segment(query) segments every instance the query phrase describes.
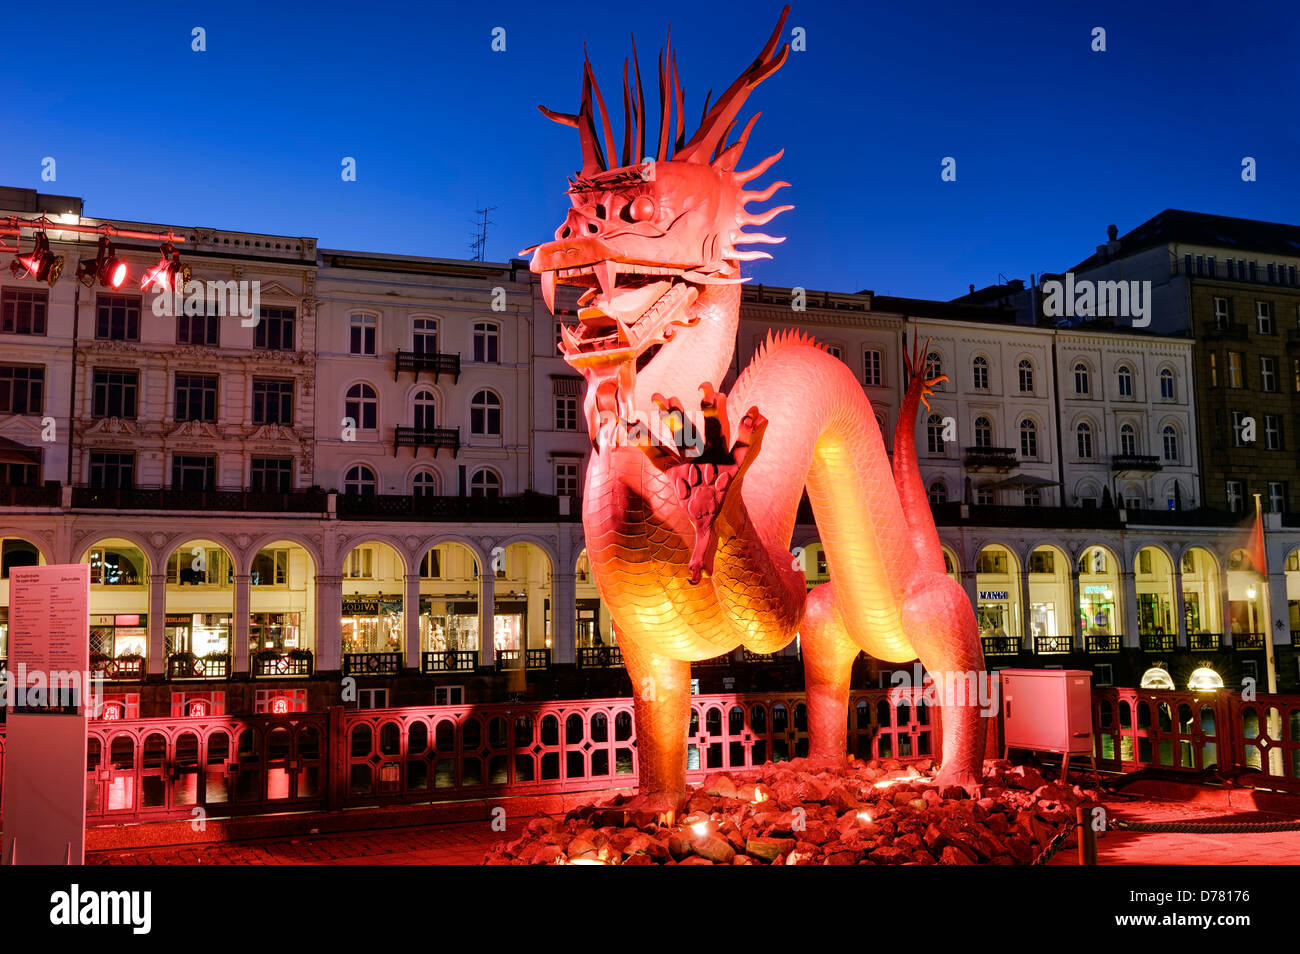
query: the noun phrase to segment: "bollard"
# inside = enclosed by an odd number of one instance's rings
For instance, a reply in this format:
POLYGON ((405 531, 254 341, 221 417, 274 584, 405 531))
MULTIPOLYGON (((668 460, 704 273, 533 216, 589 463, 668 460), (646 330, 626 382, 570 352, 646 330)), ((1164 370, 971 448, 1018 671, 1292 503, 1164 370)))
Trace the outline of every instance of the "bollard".
POLYGON ((1097 865, 1097 838, 1091 824, 1091 810, 1092 806, 1085 803, 1076 807, 1078 861, 1079 865, 1097 865))

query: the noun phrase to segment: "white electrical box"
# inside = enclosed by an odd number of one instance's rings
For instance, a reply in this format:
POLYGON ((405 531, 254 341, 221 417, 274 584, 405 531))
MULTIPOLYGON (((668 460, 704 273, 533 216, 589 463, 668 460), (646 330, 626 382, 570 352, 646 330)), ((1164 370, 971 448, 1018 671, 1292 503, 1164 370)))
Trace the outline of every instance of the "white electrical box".
POLYGON ((1001 703, 1005 748, 1057 753, 1093 755, 1091 713, 1091 673, 1086 670, 1052 670, 1002 669, 1001 674, 1001 703))

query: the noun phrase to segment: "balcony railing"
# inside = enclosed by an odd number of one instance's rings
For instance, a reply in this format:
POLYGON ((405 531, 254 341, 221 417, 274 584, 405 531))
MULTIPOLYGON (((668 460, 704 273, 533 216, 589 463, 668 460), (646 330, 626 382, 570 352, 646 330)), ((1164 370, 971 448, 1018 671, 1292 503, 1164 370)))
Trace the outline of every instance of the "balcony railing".
POLYGON ((231 660, 228 653, 211 654, 200 657, 188 652, 175 652, 167 656, 167 679, 172 680, 216 680, 229 678, 231 670, 231 660))
POLYGON ((460 428, 421 428, 398 426, 395 429, 394 444, 394 458, 401 447, 413 447, 417 453, 420 447, 432 447, 435 459, 440 449, 449 449, 455 459, 460 446, 460 428))
POLYGON ((287 652, 263 651, 253 654, 250 660, 252 678, 298 678, 311 677, 313 670, 313 653, 309 650, 291 650, 287 652))
POLYGON ((403 654, 399 652, 367 652, 363 653, 344 653, 343 658, 343 674, 354 676, 391 676, 400 673, 403 661, 403 654))
POLYGON ((1221 648, 1222 640, 1221 634, 1213 633, 1189 632, 1187 635, 1189 651, 1202 652, 1217 651, 1221 648))
POLYGON ((495 659, 495 664, 498 671, 507 670, 522 670, 524 666, 524 650, 515 650, 497 649, 495 659))
POLYGON ((1237 633, 1232 635, 1233 647, 1236 649, 1245 651, 1254 650, 1263 650, 1265 647, 1265 633, 1253 632, 1251 633, 1237 633))
POLYGON ((988 636, 981 639, 985 656, 1011 656, 1019 654, 1021 650, 1021 638, 1010 636, 988 636))
POLYGON ((437 650, 423 652, 421 660, 422 673, 472 672, 477 668, 479 654, 477 650, 437 650))
POLYGON ((1120 634, 1095 634, 1093 635, 1085 635, 1085 644, 1086 652, 1093 654, 1103 654, 1118 653, 1122 650, 1123 640, 1120 634))
POLYGON ((1120 454, 1112 456, 1111 465, 1112 472, 1153 472, 1161 470, 1160 457, 1152 455, 1120 454))
POLYGON ((590 669, 601 668, 614 668, 623 666, 621 651, 618 646, 610 646, 606 645, 595 647, 578 647, 577 652, 577 667, 590 669))
POLYGON ((111 657, 100 654, 92 654, 90 660, 90 670, 92 674, 101 673, 104 681, 143 681, 145 673, 145 658, 141 656, 133 656, 111 657))
POLYGON ((1035 652, 1040 655, 1061 654, 1066 654, 1071 652, 1073 648, 1071 636, 1040 636, 1035 638, 1035 652))
POLYGON ((1146 652, 1173 652, 1177 635, 1170 633, 1141 633, 1140 638, 1141 649, 1146 652))
POLYGON ((560 498, 537 493, 527 493, 519 496, 499 497, 474 497, 415 495, 343 494, 337 497, 337 514, 342 519, 395 519, 527 522, 552 522, 581 519, 576 507, 567 515, 560 515, 560 498))
POLYGON ((526 649, 525 654, 526 666, 528 670, 545 670, 550 667, 551 657, 551 649, 542 648, 540 649, 526 649))
POLYGON ((395 357, 394 372, 395 382, 402 371, 414 372, 417 380, 421 372, 432 372, 435 384, 441 374, 449 374, 456 383, 460 372, 461 354, 429 353, 417 353, 398 350, 395 357))
POLYGON ((85 487, 73 487, 72 508, 103 510, 165 510, 279 513, 323 513, 327 510, 326 494, 319 490, 305 490, 282 493, 259 492, 238 490, 188 491, 168 489, 100 489, 85 487))
POLYGON ((39 486, 0 485, 0 507, 58 507, 60 503, 61 487, 56 481, 39 486))
POLYGON ((999 470, 1006 470, 1016 466, 1016 449, 1006 447, 992 447, 976 446, 965 448, 964 459, 964 466, 968 468, 989 468, 999 470))

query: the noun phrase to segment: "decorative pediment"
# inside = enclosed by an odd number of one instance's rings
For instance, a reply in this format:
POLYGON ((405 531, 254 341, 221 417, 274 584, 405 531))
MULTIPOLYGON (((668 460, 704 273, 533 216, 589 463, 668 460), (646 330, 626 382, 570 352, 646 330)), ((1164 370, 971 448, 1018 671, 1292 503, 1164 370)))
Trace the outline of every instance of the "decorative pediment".
POLYGON ((276 281, 261 281, 259 288, 259 296, 262 298, 281 298, 298 299, 300 294, 276 281))
POLYGON ((165 436, 171 438, 219 439, 221 435, 215 426, 209 423, 194 421, 185 421, 177 424, 178 425, 165 436))
POLYGON ((247 439, 251 442, 299 442, 299 436, 292 428, 274 424, 266 424, 258 427, 247 439))
POLYGON ((91 434, 130 435, 134 436, 142 433, 137 422, 115 417, 97 419, 90 427, 86 428, 85 433, 91 434))

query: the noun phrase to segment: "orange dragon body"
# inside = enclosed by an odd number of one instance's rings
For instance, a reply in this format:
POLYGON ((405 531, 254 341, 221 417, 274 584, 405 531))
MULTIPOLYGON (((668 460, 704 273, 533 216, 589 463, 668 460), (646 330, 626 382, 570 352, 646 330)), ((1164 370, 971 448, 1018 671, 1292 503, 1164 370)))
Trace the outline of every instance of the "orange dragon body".
MULTIPOLYGON (((900 413, 893 470, 870 403, 850 368, 807 337, 772 335, 727 395, 717 391, 731 363, 739 319, 741 262, 771 256, 737 246, 783 240, 745 228, 764 225, 790 205, 750 214, 745 205, 769 200, 785 181, 751 192, 744 188, 780 158, 781 152, 740 173, 736 166, 757 116, 727 145, 734 120, 751 90, 782 65, 789 49, 777 49, 785 13, 759 57, 705 113, 698 130, 687 140, 681 89, 671 48, 659 58, 660 117, 656 158, 645 160, 646 119, 639 64, 630 80, 624 65, 624 143, 621 165, 615 165, 609 118, 588 62, 578 114, 543 113, 579 131, 584 166, 570 182, 571 207, 554 240, 527 250, 551 310, 557 283, 585 286, 575 327, 564 329, 562 356, 586 378, 585 414, 593 446, 582 505, 587 550, 600 595, 610 613, 634 689, 641 806, 664 812, 678 807, 685 793, 691 661, 716 657, 742 645, 760 653, 779 650, 799 635, 805 662, 811 757, 845 759, 849 672, 860 649, 888 663, 919 659, 931 674, 980 673, 984 663, 972 608, 963 587, 946 575, 937 534, 916 463, 914 437, 918 408, 941 378, 926 379, 915 355, 907 359, 911 379, 900 413), (832 580, 809 591, 789 547, 804 490, 811 500, 832 580)), ((941 783, 972 787, 980 774, 985 724, 974 695, 944 706, 941 783)))

